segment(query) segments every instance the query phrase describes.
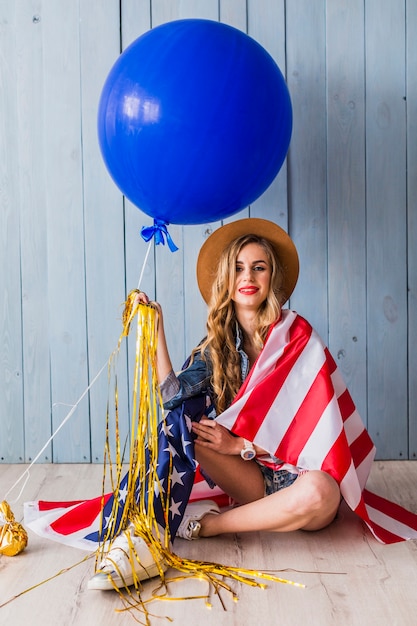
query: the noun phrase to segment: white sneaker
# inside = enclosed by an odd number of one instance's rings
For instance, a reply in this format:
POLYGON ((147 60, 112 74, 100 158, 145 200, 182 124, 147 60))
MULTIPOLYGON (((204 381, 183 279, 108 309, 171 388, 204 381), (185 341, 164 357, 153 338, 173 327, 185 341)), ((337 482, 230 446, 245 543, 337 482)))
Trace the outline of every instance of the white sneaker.
POLYGON ((88 581, 87 588, 93 590, 113 590, 115 585, 119 588, 127 587, 133 584, 135 580, 142 581, 159 575, 161 571, 165 571, 168 567, 162 558, 156 563, 151 553, 143 538, 135 535, 133 525, 129 525, 129 527, 124 531, 114 540, 108 553, 99 565, 96 574, 88 581), (132 570, 132 564, 135 570, 135 576, 132 570))
POLYGON ((183 518, 177 531, 177 536, 189 540, 198 539, 201 528, 201 519, 207 514, 219 514, 220 512, 219 508, 215 502, 210 500, 203 500, 201 501, 189 503, 186 508, 183 518))

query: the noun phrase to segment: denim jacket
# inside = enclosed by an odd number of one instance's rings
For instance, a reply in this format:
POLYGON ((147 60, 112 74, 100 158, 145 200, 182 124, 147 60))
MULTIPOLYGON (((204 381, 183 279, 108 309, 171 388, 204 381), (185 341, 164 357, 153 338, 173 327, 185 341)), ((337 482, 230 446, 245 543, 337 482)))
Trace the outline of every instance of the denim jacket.
MULTIPOLYGON (((191 364, 187 366, 188 359, 183 370, 177 376, 172 370, 160 386, 164 408, 170 410, 180 405, 184 400, 203 393, 211 395, 212 391, 211 386, 211 382, 212 369, 209 354, 204 361, 200 352, 197 352, 191 364)), ((236 348, 240 355, 241 359, 241 363, 242 383, 245 379, 249 370, 249 360, 247 355, 242 348, 243 337, 241 328, 236 323, 236 348)))

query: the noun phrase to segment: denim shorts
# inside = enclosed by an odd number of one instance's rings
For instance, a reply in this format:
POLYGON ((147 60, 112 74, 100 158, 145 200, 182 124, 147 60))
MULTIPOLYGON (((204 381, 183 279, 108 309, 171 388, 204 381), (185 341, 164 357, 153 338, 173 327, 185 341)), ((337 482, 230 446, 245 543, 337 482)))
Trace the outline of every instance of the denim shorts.
POLYGON ((259 466, 262 472, 264 478, 265 492, 265 496, 270 495, 293 484, 299 475, 284 469, 280 470, 274 470, 270 468, 259 463, 259 466))

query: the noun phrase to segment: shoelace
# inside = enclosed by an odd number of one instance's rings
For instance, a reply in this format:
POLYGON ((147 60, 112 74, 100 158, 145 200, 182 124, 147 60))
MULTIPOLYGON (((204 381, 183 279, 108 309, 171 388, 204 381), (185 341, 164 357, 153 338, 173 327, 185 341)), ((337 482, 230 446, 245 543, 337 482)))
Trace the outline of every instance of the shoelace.
POLYGON ((111 556, 107 555, 103 560, 100 565, 99 570, 104 570, 110 567, 113 572, 114 570, 114 563, 118 566, 123 565, 127 558, 125 552, 120 548, 112 551, 111 556))

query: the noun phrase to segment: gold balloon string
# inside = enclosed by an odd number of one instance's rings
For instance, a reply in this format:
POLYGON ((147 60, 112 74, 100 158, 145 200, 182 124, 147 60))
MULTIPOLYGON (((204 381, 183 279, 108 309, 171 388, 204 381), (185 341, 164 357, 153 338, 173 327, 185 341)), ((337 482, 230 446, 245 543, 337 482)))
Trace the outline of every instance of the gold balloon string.
POLYGON ((94 553, 87 555, 77 562, 67 567, 62 569, 56 573, 51 576, 12 596, 0 604, 0 609, 9 604, 27 593, 47 583, 65 573, 84 563, 88 560, 94 557, 94 553))

